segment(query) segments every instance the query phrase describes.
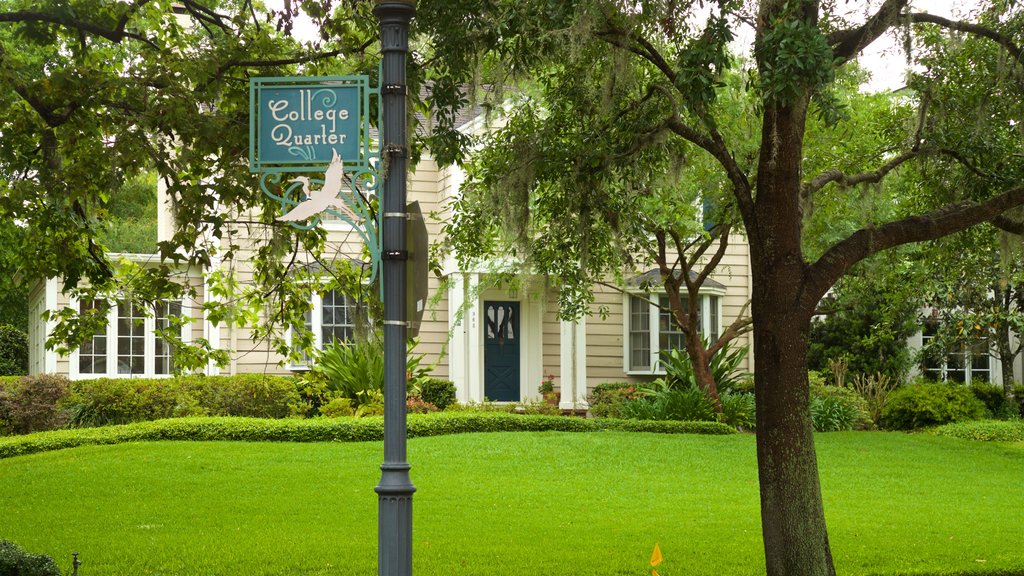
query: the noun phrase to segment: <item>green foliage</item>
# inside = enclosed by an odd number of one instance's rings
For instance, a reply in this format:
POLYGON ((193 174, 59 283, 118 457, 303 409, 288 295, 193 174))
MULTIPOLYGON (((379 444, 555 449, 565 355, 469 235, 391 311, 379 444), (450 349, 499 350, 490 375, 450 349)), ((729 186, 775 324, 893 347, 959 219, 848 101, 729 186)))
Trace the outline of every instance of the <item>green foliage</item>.
POLYGON ((60 576, 60 571, 55 561, 49 556, 32 554, 26 551, 16 544, 6 540, 0 540, 0 576, 60 576))
MULTIPOLYGON (((719 392, 732 390, 742 385, 742 381, 750 376, 749 373, 739 370, 738 366, 742 363, 747 354, 747 350, 745 346, 734 347, 728 342, 709 360, 709 368, 719 392)), ((660 355, 660 364, 666 373, 664 380, 667 388, 697 388, 698 385, 692 363, 685 350, 663 350, 660 355)))
POLYGON ((424 400, 420 395, 409 395, 406 399, 406 410, 407 414, 425 414, 439 411, 438 407, 431 403, 424 400))
POLYGON ((739 430, 754 430, 756 426, 756 404, 755 397, 752 393, 730 391, 722 393, 720 397, 722 405, 721 421, 739 430))
POLYGON ((987 411, 984 404, 976 398, 968 387, 949 384, 920 381, 914 384, 906 385, 895 390, 882 410, 881 423, 884 428, 898 430, 908 430, 968 420, 976 420, 986 417, 987 411))
POLYGON ((456 391, 454 383, 450 380, 435 378, 426 378, 419 386, 419 393, 423 400, 432 404, 440 410, 444 410, 456 401, 456 391))
POLYGON ((852 387, 866 403, 868 417, 872 425, 876 427, 880 425, 882 411, 892 391, 899 386, 899 382, 883 374, 868 375, 864 374, 859 374, 854 376, 850 383, 852 387))
POLYGON ((319 414, 325 417, 338 417, 353 416, 355 413, 352 400, 347 398, 337 397, 320 406, 318 410, 319 414))
POLYGON ((940 436, 947 436, 970 440, 998 442, 1024 442, 1024 421, 1020 420, 972 420, 974 421, 957 422, 943 425, 934 429, 933 433, 940 436))
POLYGON ((141 174, 124 183, 117 191, 111 193, 107 208, 109 216, 103 227, 99 230, 98 239, 109 250, 115 252, 151 254, 157 250, 157 175, 151 172, 141 174))
POLYGON ((28 374, 28 338, 26 333, 13 326, 4 324, 0 326, 0 376, 28 374))
POLYGON ((33 376, 11 377, 0 380, 0 433, 23 434, 62 427, 68 421, 68 413, 60 406, 69 393, 69 382, 65 377, 43 374, 33 376))
POLYGON ((818 432, 868 429, 874 426, 870 416, 868 402, 856 391, 850 388, 834 386, 821 386, 811 388, 811 403, 810 408, 812 423, 818 432))
MULTIPOLYGON (((1012 413, 1007 410, 1007 401, 1003 389, 984 382, 973 382, 969 388, 977 399, 983 402, 990 414, 997 416, 1012 413)), ((1015 412, 1016 405, 1012 408, 1015 412)))
POLYGON ((709 397, 697 388, 666 388, 653 393, 624 403, 620 410, 622 418, 641 420, 707 421, 715 421, 716 417, 714 408, 709 397))
POLYGON ((330 390, 357 403, 362 403, 362 395, 369 390, 383 390, 384 367, 383 350, 376 338, 363 341, 353 342, 334 342, 324 347, 323 351, 318 354, 314 370, 323 373, 330 390))
MULTIPOLYGON (((321 375, 328 388, 334 393, 353 400, 358 405, 364 403, 367 395, 373 392, 382 392, 384 383, 384 362, 382 340, 371 334, 368 338, 351 342, 334 342, 326 346, 317 354, 315 366, 313 370, 321 375)), ((406 366, 407 388, 409 392, 421 387, 428 379, 432 365, 423 365, 424 355, 408 353, 406 366)), ((411 347, 415 347, 415 341, 411 341, 411 347)))
MULTIPOLYGON (((43 432, 27 435, 0 438, 0 459, 79 446, 162 440, 280 442, 365 442, 382 440, 384 427, 381 417, 363 418, 266 419, 234 417, 189 417, 103 427, 43 432)), ((669 422, 657 421, 641 422, 607 419, 588 419, 557 416, 521 415, 499 412, 439 412, 430 414, 409 414, 408 419, 408 437, 421 437, 463 433, 490 432, 538 432, 542 431, 593 432, 608 430, 678 434, 709 434, 718 435, 736 433, 732 427, 715 422, 669 422)))
POLYGON ((72 382, 70 395, 62 404, 70 413, 72 426, 99 426, 197 415, 284 418, 306 410, 309 406, 302 403, 294 378, 259 374, 243 374, 232 376, 190 376, 148 379, 139 378, 125 379, 105 378, 72 382))
POLYGON ((622 418, 622 406, 628 401, 638 397, 637 385, 627 382, 610 382, 597 385, 591 391, 589 400, 590 412, 594 417, 617 418, 622 418))
POLYGON ((919 330, 917 322, 921 293, 911 281, 911 271, 898 272, 905 266, 888 261, 888 255, 860 266, 855 275, 842 279, 831 294, 822 303, 820 307, 831 312, 822 318, 813 320, 808 338, 808 367, 813 370, 829 373, 830 363, 841 359, 847 362, 847 370, 854 374, 882 374, 895 381, 903 381, 913 361, 907 339, 919 330))

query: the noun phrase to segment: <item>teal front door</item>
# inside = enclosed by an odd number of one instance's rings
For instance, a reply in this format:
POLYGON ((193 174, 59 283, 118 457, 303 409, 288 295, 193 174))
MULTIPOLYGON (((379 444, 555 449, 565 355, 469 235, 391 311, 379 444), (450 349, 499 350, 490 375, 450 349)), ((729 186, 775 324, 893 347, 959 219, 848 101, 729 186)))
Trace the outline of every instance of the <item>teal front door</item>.
POLYGON ((491 401, 520 401, 520 325, 519 318, 520 306, 519 302, 496 301, 485 301, 483 306, 484 318, 484 396, 491 401))

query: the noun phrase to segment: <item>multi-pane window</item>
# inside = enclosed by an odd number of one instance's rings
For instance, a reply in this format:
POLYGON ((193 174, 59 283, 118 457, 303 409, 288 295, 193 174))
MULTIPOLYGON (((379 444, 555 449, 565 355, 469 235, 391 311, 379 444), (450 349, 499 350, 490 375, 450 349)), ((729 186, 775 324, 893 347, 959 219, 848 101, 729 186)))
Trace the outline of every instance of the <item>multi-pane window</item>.
MULTIPOLYGON (((312 298, 312 305, 311 310, 307 310, 304 317, 305 328, 313 334, 313 348, 320 349, 332 342, 350 342, 354 340, 359 305, 357 300, 337 290, 330 290, 320 294, 314 294, 312 298)), ((308 354, 303 354, 302 360, 296 367, 301 368, 308 365, 312 361, 308 354)))
MULTIPOLYGON (((95 333, 72 354, 72 375, 107 376, 152 376, 173 374, 175 366, 173 346, 158 332, 172 329, 171 317, 182 315, 182 304, 176 301, 159 303, 151 310, 145 310, 144 304, 122 299, 106 313, 106 324, 95 333)), ((90 301, 83 301, 77 304, 82 315, 100 306, 90 301)), ((183 330, 182 338, 188 334, 183 330)))
POLYGON ((356 310, 356 304, 355 300, 335 290, 331 290, 323 294, 322 299, 321 324, 321 342, 326 344, 335 341, 344 342, 353 341, 354 333, 356 310))
POLYGON ((117 307, 117 370, 119 374, 130 374, 137 375, 145 373, 145 359, 146 355, 145 344, 146 337, 145 322, 145 315, 142 310, 141 306, 130 301, 119 301, 117 307))
MULTIPOLYGON (((106 325, 94 333, 90 339, 83 343, 79 350, 78 369, 81 374, 107 374, 107 334, 106 325)), ((93 310, 100 309, 99 305, 94 301, 81 301, 79 310, 83 316, 93 310)))
POLYGON ((172 374, 175 367, 173 346, 160 334, 168 332, 171 326, 170 316, 181 316, 181 302, 160 302, 155 306, 154 322, 156 330, 154 344, 154 373, 159 374, 172 374))
POLYGON ((630 304, 629 321, 629 370, 640 370, 649 369, 651 353, 651 340, 649 316, 649 303, 643 298, 631 296, 629 300, 630 304))
POLYGON ((925 351, 922 361, 922 368, 925 374, 936 380, 969 383, 978 381, 985 382, 991 382, 992 363, 987 344, 983 342, 978 343, 972 346, 965 346, 956 351, 944 352, 927 348, 937 335, 937 326, 933 323, 926 323, 922 330, 922 344, 925 351))
MULTIPOLYGON (((673 320, 667 295, 660 295, 656 298, 640 295, 629 295, 628 300, 627 331, 628 337, 626 365, 627 371, 636 372, 643 371, 648 372, 657 367, 658 356, 661 351, 685 348, 685 336, 673 320), (651 322, 651 318, 656 318, 657 322, 651 322)), ((720 330, 720 296, 700 295, 699 307, 696 312, 698 328, 701 334, 717 340, 720 330)))

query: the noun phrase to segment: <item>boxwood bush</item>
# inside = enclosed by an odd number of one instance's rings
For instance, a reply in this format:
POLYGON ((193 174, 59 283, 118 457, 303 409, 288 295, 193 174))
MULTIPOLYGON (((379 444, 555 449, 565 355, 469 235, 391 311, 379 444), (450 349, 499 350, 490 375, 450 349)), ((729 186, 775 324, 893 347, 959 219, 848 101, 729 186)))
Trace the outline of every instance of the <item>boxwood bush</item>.
POLYGON ((16 544, 6 540, 0 540, 0 576, 60 576, 60 571, 54 560, 50 556, 32 554, 26 551, 16 544))
MULTIPOLYGON (((0 458, 89 445, 115 444, 125 442, 171 440, 216 441, 286 441, 290 442, 361 441, 380 441, 383 437, 383 417, 361 418, 271 419, 214 417, 190 417, 102 427, 51 431, 19 436, 0 438, 0 458)), ((688 433, 722 435, 736 432, 729 426, 715 422, 628 421, 609 419, 589 419, 546 416, 519 415, 499 412, 440 412, 428 414, 409 414, 408 419, 408 433, 410 438, 474 432, 550 431, 591 432, 610 430, 672 434, 688 433)))
POLYGON ((989 415, 984 403, 976 398, 969 387, 959 385, 921 381, 917 383, 904 386, 893 391, 882 410, 881 421, 883 427, 895 430, 908 430, 962 421, 982 419, 989 415))
POLYGON ((1014 442, 1024 442, 1024 420, 976 420, 947 424, 934 429, 935 435, 955 437, 968 440, 1014 442))

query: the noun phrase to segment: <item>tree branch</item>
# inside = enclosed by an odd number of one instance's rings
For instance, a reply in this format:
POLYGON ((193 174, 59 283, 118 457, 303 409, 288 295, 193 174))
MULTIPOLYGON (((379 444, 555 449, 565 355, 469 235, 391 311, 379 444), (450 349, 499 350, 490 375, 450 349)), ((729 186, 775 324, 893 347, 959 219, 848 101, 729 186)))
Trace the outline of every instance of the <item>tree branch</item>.
POLYGON ((0 13, 0 22, 13 22, 18 23, 39 22, 52 24, 102 37, 115 43, 119 43, 127 38, 142 42, 156 49, 158 47, 154 42, 138 33, 126 31, 125 26, 127 19, 123 16, 118 29, 110 29, 82 20, 48 12, 22 11, 0 13))
POLYGON ((877 39, 896 23, 901 12, 906 6, 909 0, 886 0, 879 8, 864 24, 857 28, 836 31, 830 34, 828 40, 839 63, 845 62, 855 57, 865 48, 877 39))
POLYGON ((904 16, 914 23, 929 23, 938 25, 944 28, 968 33, 990 39, 1001 46, 1019 62, 1024 61, 1024 52, 1020 46, 1015 43, 1011 37, 1000 33, 990 28, 971 23, 951 20, 935 15, 924 13, 912 13, 904 16))
POLYGON ((847 270, 858 262, 874 254, 893 247, 911 243, 937 239, 966 229, 980 223, 993 220, 1007 210, 1024 205, 1024 186, 1011 189, 983 203, 967 202, 950 205, 930 213, 906 218, 875 227, 863 228, 833 246, 822 255, 817 262, 805 268, 804 276, 809 289, 804 293, 805 306, 809 310, 847 270))

